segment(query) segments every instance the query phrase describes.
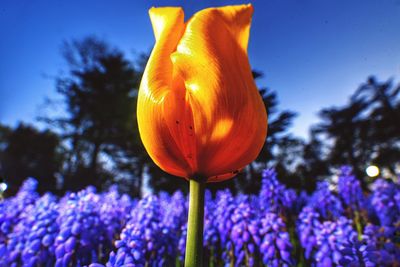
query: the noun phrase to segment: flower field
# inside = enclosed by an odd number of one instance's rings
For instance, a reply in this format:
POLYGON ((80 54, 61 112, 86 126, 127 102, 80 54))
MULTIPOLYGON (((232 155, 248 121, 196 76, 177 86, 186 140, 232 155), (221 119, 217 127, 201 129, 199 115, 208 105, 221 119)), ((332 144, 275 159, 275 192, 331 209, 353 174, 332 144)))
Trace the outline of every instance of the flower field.
MULTIPOLYGON (((232 195, 228 190, 217 192, 214 197, 208 192, 206 196, 204 236, 204 261, 207 266, 400 266, 400 185, 380 178, 373 181, 368 192, 362 190, 359 182, 347 167, 343 167, 337 180, 320 182, 313 194, 298 193, 280 184, 273 170, 264 170, 262 177, 262 187, 258 195, 232 195)), ((0 202, 0 267, 20 266, 182 266, 184 261, 187 213, 187 197, 181 193, 149 195, 141 199, 132 199, 128 196, 120 194, 114 186, 102 194, 90 187, 76 193, 69 193, 60 199, 50 193, 40 196, 36 193, 37 181, 28 178, 21 187, 17 195, 0 202)))

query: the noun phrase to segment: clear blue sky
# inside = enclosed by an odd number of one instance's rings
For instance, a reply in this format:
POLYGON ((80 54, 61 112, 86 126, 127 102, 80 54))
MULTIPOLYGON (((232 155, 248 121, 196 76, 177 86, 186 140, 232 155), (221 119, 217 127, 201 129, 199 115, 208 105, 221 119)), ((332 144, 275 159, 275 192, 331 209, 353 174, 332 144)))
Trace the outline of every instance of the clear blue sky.
POLYGON ((297 135, 306 137, 309 125, 318 121, 316 114, 322 107, 345 104, 350 94, 371 74, 375 75, 383 81, 391 77, 399 81, 400 75, 400 0, 271 0, 249 1, 147 1, 55 0, 50 1, 28 0, 2 0, 0 7, 0 123, 15 125, 19 121, 34 122, 37 115, 41 113, 45 97, 56 98, 54 80, 47 78, 58 74, 66 67, 60 55, 60 45, 62 41, 94 34, 105 39, 125 52, 128 57, 133 59, 137 53, 149 51, 153 45, 154 39, 147 11, 151 6, 182 5, 188 17, 196 11, 205 7, 252 2, 255 8, 249 47, 250 62, 254 68, 265 73, 265 77, 258 84, 277 91, 280 102, 280 107, 298 112, 299 116, 295 121, 293 132, 297 135))

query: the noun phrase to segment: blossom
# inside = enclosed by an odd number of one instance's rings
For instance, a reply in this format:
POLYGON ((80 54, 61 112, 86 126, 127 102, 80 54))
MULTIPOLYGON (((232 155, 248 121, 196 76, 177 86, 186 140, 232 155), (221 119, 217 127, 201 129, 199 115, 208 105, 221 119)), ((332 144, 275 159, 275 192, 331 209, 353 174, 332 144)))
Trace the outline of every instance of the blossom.
POLYGON ((374 247, 377 251, 374 253, 376 260, 378 266, 398 266, 400 263, 400 249, 397 244, 398 244, 398 236, 399 226, 380 226, 369 224, 364 228, 363 239, 368 245, 374 247))
POLYGON ((158 166, 168 173, 188 179, 197 176, 206 177, 208 182, 220 181, 233 177, 237 172, 255 159, 259 153, 265 141, 267 129, 267 119, 265 106, 254 82, 247 54, 250 26, 253 9, 251 5, 242 5, 203 9, 185 23, 183 9, 176 7, 153 8, 149 11, 156 41, 141 82, 138 97, 137 114, 140 136, 149 155, 158 166))
POLYGON ((315 256, 316 266, 319 267, 319 266, 324 267, 334 266, 338 264, 342 257, 340 250, 344 248, 344 245, 348 239, 354 239, 357 235, 352 226, 352 221, 344 217, 339 217, 337 221, 326 221, 322 223, 317 231, 316 242, 317 240, 317 250, 315 256))
POLYGON ((311 254, 315 249, 317 245, 316 235, 319 228, 320 228, 320 224, 319 220, 320 214, 316 212, 310 207, 306 205, 303 209, 299 215, 297 226, 297 230, 299 237, 301 246, 305 249, 305 258, 308 259, 310 258, 311 254))
POLYGON ((260 231, 261 223, 256 213, 250 204, 248 197, 241 195, 237 200, 237 205, 233 213, 231 218, 233 225, 228 243, 228 249, 230 249, 234 252, 234 256, 232 255, 228 262, 230 262, 234 257, 235 266, 256 266, 257 262, 257 257, 259 253, 258 248, 260 245, 262 237, 261 238, 260 231))
POLYGON ((174 262, 177 251, 178 240, 168 226, 163 224, 164 216, 159 199, 155 196, 150 195, 142 199, 135 208, 132 213, 133 216, 122 231, 120 238, 115 244, 118 251, 111 253, 107 266, 111 267, 124 266, 148 266, 170 266, 174 262))
POLYGON ((344 246, 344 248, 340 250, 342 257, 339 261, 340 264, 344 266, 355 266, 353 267, 361 266, 372 267, 376 266, 378 255, 377 250, 375 246, 371 244, 370 245, 364 240, 360 241, 356 239, 358 238, 354 237, 342 246, 344 246))
POLYGON ((316 211, 325 219, 334 219, 339 217, 343 215, 344 211, 343 207, 339 198, 329 187, 329 183, 325 181, 317 183, 317 190, 313 193, 309 202, 309 205, 316 211))
POLYGON ((67 265, 81 266, 101 259, 104 252, 100 249, 111 247, 107 238, 107 229, 99 214, 100 202, 100 196, 94 192, 91 188, 75 193, 70 193, 64 202, 60 202, 60 214, 57 220, 60 229, 55 241, 55 248, 56 262, 55 266, 69 266, 67 265))
POLYGON ((373 208, 377 217, 379 218, 381 225, 386 226, 394 225, 396 223, 400 223, 400 211, 399 207, 400 191, 400 187, 398 184, 392 183, 383 179, 377 179, 372 185, 373 192, 370 199, 371 205, 373 208))
POLYGON ((262 225, 260 233, 263 237, 262 241, 260 245, 261 255, 262 253, 263 263, 267 266, 293 266, 294 264, 291 254, 293 248, 291 243, 289 234, 286 229, 286 226, 283 220, 277 214, 271 213, 267 213, 261 221, 262 225))
POLYGON ((338 183, 338 193, 341 198, 345 204, 350 206, 354 210, 358 210, 363 204, 363 195, 361 186, 360 182, 352 173, 351 167, 343 166, 340 173, 338 183))
POLYGON ((292 207, 295 202, 297 195, 293 190, 288 189, 282 184, 278 181, 276 171, 272 169, 264 169, 262 175, 262 185, 259 196, 259 201, 261 210, 264 211, 274 212, 281 213, 284 209, 288 210, 292 207))

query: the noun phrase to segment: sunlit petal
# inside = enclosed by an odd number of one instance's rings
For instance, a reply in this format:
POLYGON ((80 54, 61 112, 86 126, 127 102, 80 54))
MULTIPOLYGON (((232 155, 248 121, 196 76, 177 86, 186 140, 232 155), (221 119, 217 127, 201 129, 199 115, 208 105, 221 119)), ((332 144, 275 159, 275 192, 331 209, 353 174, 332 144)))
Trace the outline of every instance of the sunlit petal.
POLYGON ((252 11, 252 7, 247 5, 218 8, 211 8, 199 12, 188 22, 186 29, 177 47, 177 51, 172 55, 173 65, 184 81, 193 114, 194 130, 196 137, 196 153, 198 168, 202 175, 209 177, 236 171, 242 168, 256 158, 265 140, 266 134, 266 112, 261 98, 253 80, 246 52, 248 33, 252 11), (231 23, 234 18, 241 18, 235 19, 235 23, 231 23))
POLYGON ((186 103, 181 101, 179 106, 175 91, 184 90, 179 79, 175 79, 170 55, 176 48, 185 28, 184 19, 184 14, 182 8, 153 8, 149 11, 156 39, 156 42, 146 67, 141 84, 138 97, 137 113, 139 129, 144 146, 156 164, 166 171, 172 174, 185 177, 191 168, 186 159, 184 151, 174 130, 171 131, 170 116, 166 115, 170 111, 172 106, 183 109, 186 103))

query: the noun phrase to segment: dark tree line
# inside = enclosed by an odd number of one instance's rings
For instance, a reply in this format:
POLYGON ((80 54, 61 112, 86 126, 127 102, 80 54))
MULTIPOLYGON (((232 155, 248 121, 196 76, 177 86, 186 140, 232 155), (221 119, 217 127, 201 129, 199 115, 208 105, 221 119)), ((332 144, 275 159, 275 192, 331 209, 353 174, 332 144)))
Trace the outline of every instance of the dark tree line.
POLYGON ((384 82, 378 82, 375 77, 370 77, 367 82, 361 85, 350 98, 349 104, 341 107, 335 107, 323 109, 320 113, 322 122, 314 128, 316 134, 324 137, 328 139, 330 143, 326 159, 332 166, 337 166, 345 164, 351 165, 357 175, 362 176, 367 164, 374 164, 384 168, 389 171, 392 175, 396 175, 395 166, 400 162, 400 85, 394 86, 391 80, 384 82))
POLYGON ((31 126, 21 124, 14 129, 2 126, 0 128, 0 173, 8 183, 9 189, 12 193, 16 192, 20 184, 28 177, 36 177, 40 178, 39 189, 40 192, 53 191, 57 188, 57 175, 62 165, 64 153, 63 149, 60 145, 60 137, 48 130, 40 131, 31 126))
MULTIPOLYGON (((126 59, 122 52, 103 41, 93 37, 64 43, 61 51, 69 69, 55 79, 56 89, 62 99, 63 116, 41 116, 40 121, 45 122, 49 130, 39 131, 32 126, 21 124, 13 129, 0 124, 0 175, 15 189, 28 175, 39 179, 42 192, 49 190, 53 191, 78 190, 90 184, 100 188, 116 182, 124 189, 137 196, 145 186, 157 190, 173 191, 177 189, 188 190, 185 181, 166 174, 154 165, 144 149, 139 136, 136 120, 136 100, 141 77, 147 57, 142 54, 135 64, 126 59)), ((249 192, 258 191, 260 185, 259 172, 266 167, 275 167, 279 175, 285 183, 292 187, 312 190, 316 181, 332 173, 334 169, 344 164, 351 165, 359 177, 363 177, 366 164, 375 164, 386 169, 394 175, 400 156, 400 86, 395 86, 392 81, 380 82, 372 77, 355 91, 347 105, 320 110, 320 123, 311 128, 309 141, 304 141, 294 136, 288 131, 297 113, 279 109, 277 93, 267 88, 260 88, 260 93, 264 101, 268 114, 268 138, 257 160, 240 173, 238 178, 219 184, 210 185, 211 190, 227 186, 234 190, 249 192)), ((261 77, 262 73, 253 71, 254 79, 261 77)))

